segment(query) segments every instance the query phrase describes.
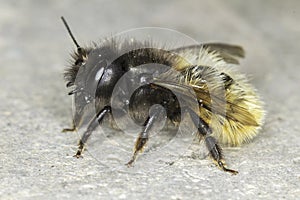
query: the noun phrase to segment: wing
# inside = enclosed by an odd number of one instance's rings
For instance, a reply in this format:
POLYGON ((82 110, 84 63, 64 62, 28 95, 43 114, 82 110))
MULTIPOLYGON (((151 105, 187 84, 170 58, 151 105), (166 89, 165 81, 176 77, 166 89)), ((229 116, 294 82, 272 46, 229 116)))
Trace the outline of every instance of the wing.
MULTIPOLYGON (((212 114, 217 114, 221 116, 225 119, 229 119, 240 123, 244 125, 254 126, 258 126, 256 119, 250 111, 249 106, 243 102, 243 97, 237 96, 233 98, 227 95, 232 95, 229 93, 224 93, 224 89, 221 85, 219 91, 218 87, 208 89, 208 87, 204 85, 199 85, 198 83, 194 83, 190 81, 187 83, 183 83, 179 79, 177 75, 171 73, 177 73, 170 71, 157 77, 153 83, 160 86, 164 87, 172 91, 178 97, 183 101, 185 105, 191 108, 196 111, 199 116, 206 115, 212 116, 212 114)), ((207 117, 209 121, 210 117, 207 117)))
POLYGON ((241 46, 233 45, 222 43, 205 43, 203 44, 186 46, 178 48, 171 50, 171 51, 176 53, 184 57, 187 53, 188 54, 198 55, 201 50, 206 49, 209 53, 216 52, 218 55, 218 57, 227 63, 235 64, 239 64, 238 58, 244 58, 245 54, 245 53, 242 47, 241 46))

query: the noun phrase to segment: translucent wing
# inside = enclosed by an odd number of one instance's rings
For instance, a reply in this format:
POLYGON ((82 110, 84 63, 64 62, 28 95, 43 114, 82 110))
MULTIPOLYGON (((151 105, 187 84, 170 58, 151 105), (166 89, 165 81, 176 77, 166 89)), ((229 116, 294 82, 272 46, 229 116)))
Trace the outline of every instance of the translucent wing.
MULTIPOLYGON (((187 106, 191 108, 198 113, 199 116, 206 115, 217 114, 221 116, 225 119, 229 119, 240 123, 244 125, 254 126, 258 126, 257 122, 255 118, 250 111, 252 111, 247 104, 243 101, 245 100, 242 94, 239 96, 235 94, 232 98, 231 93, 224 91, 223 85, 217 83, 214 85, 209 86, 205 83, 201 84, 190 80, 187 74, 183 75, 178 75, 177 71, 171 70, 156 78, 153 83, 155 84, 169 89, 181 99, 182 99, 185 105, 180 106, 187 106), (188 80, 188 82, 183 83, 183 79, 188 80)), ((209 80, 209 75, 207 75, 207 79, 209 80)), ((212 78, 214 76, 214 74, 211 74, 212 78)))

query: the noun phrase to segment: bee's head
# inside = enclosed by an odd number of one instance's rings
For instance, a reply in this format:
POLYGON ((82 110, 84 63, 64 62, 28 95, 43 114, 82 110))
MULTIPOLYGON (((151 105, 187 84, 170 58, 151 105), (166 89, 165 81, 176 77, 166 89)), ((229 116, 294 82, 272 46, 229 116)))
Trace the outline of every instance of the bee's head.
POLYGON ((120 63, 115 63, 113 62, 116 57, 116 53, 114 49, 110 45, 106 45, 99 47, 84 48, 79 45, 73 35, 68 25, 63 17, 62 18, 63 22, 78 50, 72 55, 73 60, 71 66, 67 68, 64 74, 65 79, 67 83, 66 87, 73 87, 69 95, 74 95, 74 99, 75 113, 74 119, 75 125, 79 125, 82 117, 91 104, 93 105, 94 100, 97 99, 105 106, 109 104, 112 93, 115 85, 119 79, 127 70, 127 68, 121 67, 120 63))
POLYGON ((80 125, 82 116, 86 107, 93 99, 93 95, 91 91, 91 86, 87 83, 90 82, 87 78, 91 72, 85 70, 85 66, 88 59, 91 48, 84 48, 79 45, 72 33, 64 17, 61 18, 65 26, 77 49, 71 56, 72 56, 71 66, 67 68, 64 73, 64 77, 67 83, 66 86, 74 88, 67 94, 74 95, 75 108, 74 119, 75 125, 80 125))

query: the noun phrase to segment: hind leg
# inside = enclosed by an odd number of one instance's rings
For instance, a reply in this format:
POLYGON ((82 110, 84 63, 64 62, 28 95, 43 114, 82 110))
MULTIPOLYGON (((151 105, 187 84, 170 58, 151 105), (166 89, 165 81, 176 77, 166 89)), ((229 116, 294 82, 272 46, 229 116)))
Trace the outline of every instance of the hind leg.
POLYGON ((196 126, 197 127, 199 136, 204 137, 205 143, 210 155, 213 159, 219 168, 223 170, 224 171, 234 174, 236 174, 239 172, 226 167, 226 165, 223 154, 222 155, 222 150, 217 141, 212 135, 212 131, 208 124, 199 117, 194 111, 190 110, 189 111, 190 115, 193 122, 196 126))

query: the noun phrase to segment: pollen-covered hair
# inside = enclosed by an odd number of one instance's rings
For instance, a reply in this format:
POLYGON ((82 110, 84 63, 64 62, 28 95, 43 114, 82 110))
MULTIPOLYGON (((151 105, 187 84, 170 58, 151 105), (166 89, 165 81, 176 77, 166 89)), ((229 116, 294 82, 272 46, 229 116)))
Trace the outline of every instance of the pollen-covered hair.
MULTIPOLYGON (((186 66, 174 66, 181 73, 177 73, 173 71, 169 71, 157 78, 155 83, 183 95, 190 92, 192 87, 192 93, 194 92, 198 101, 197 108, 195 108, 195 104, 191 101, 189 105, 196 111, 200 118, 204 120, 212 129, 215 136, 221 143, 233 146, 237 146, 249 141, 257 134, 264 121, 263 103, 260 99, 255 89, 249 84, 246 76, 238 72, 231 64, 237 64, 236 56, 240 57, 244 56, 243 50, 236 46, 229 46, 226 53, 215 50, 208 45, 203 45, 195 49, 196 47, 181 49, 178 51, 182 57, 186 56, 190 57, 191 52, 199 51, 192 65, 186 66)), ((221 48, 226 49, 223 43, 221 48)), ((217 43, 212 46, 216 47, 217 43)))

